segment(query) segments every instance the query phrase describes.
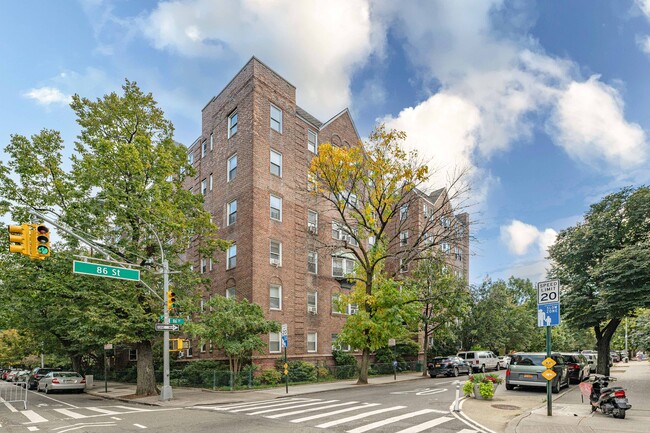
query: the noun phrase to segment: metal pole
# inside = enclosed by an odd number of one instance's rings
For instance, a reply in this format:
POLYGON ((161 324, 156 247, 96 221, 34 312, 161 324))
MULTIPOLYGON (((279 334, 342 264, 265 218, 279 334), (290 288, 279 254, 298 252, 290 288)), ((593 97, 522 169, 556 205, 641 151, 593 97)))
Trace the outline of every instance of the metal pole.
POLYGON ((107 386, 107 373, 108 369, 107 352, 105 348, 104 351, 104 375, 105 389, 105 393, 109 392, 108 391, 107 386))
MULTIPOLYGON (((552 390, 551 388, 552 380, 547 382, 547 416, 552 416, 552 390)), ((546 352, 547 358, 551 356, 551 327, 546 325, 546 352)), ((558 380, 562 379, 558 377, 558 380)))
POLYGON ((455 380, 456 388, 456 394, 455 399, 453 412, 460 412, 459 404, 460 398, 460 383, 461 383, 458 379, 456 382, 455 380))
POLYGON ((625 358, 627 358, 629 357, 628 348, 628 320, 626 316, 625 321, 625 358))
POLYGON ((394 380, 396 380, 396 371, 397 367, 396 352, 396 346, 397 345, 393 346, 393 352, 394 356, 393 365, 394 376, 394 380))
POLYGON ((285 375, 285 388, 287 395, 288 393, 288 385, 289 381, 288 372, 287 353, 287 348, 285 345, 284 350, 284 357, 285 375))
MULTIPOLYGON (((170 385, 170 370, 169 347, 169 331, 165 329, 163 337, 163 385, 160 396, 160 400, 163 401, 171 400, 173 397, 172 389, 170 385)), ((168 262, 165 258, 162 263, 163 265, 163 276, 164 304, 163 308, 164 314, 164 324, 169 324, 168 295, 169 297, 169 269, 168 262)))

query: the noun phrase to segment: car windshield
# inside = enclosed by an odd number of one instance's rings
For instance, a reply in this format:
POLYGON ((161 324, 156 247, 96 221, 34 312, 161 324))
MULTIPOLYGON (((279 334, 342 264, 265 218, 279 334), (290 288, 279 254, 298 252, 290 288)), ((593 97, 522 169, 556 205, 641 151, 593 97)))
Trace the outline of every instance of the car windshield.
POLYGON ((514 356, 511 362, 512 365, 529 366, 542 366, 541 362, 547 357, 542 354, 519 354, 514 356))
POLYGON ((579 362, 579 361, 576 356, 572 355, 562 355, 565 360, 565 361, 570 362, 576 363, 579 362))
POLYGON ((79 374, 75 372, 63 372, 56 374, 57 377, 70 378, 76 378, 81 377, 80 374, 79 374))

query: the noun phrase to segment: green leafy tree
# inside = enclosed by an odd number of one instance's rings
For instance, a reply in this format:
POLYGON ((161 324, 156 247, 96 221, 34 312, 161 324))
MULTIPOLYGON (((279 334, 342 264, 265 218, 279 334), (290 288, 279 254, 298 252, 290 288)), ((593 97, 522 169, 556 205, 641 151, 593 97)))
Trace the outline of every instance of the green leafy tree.
MULTIPOLYGON (((423 332, 423 346, 425 354, 429 354, 429 337, 435 334, 443 334, 449 324, 458 323, 469 310, 470 302, 470 296, 469 289, 465 280, 456 276, 447 270, 446 262, 441 255, 428 254, 424 259, 418 261, 417 265, 410 278, 406 278, 405 285, 417 293, 417 298, 422 308, 420 319, 421 328, 423 332)), ((428 375, 425 369, 423 376, 428 375)), ((429 360, 425 358, 425 364, 429 360)))
POLYGON ((317 154, 312 160, 310 170, 310 193, 330 208, 330 213, 341 227, 344 236, 322 246, 332 254, 354 259, 357 264, 355 272, 349 274, 347 278, 357 284, 347 300, 359 306, 359 313, 349 316, 341 336, 343 340, 362 351, 358 384, 367 384, 370 355, 373 350, 386 344, 387 339, 399 337, 400 330, 395 326, 411 315, 402 311, 402 306, 412 301, 404 295, 394 293, 395 283, 390 280, 398 273, 397 266, 387 268, 385 260, 407 263, 420 257, 426 250, 431 249, 448 236, 451 231, 433 230, 440 217, 453 215, 449 202, 465 190, 461 187, 460 176, 452 182, 453 194, 445 195, 438 209, 432 209, 433 217, 425 220, 422 226, 412 226, 413 219, 399 218, 401 210, 417 202, 431 176, 427 165, 418 160, 417 153, 403 151, 404 132, 387 129, 380 124, 369 136, 368 140, 348 146, 321 145, 317 154), (411 234, 407 247, 400 246, 399 233, 409 229, 411 234))
POLYGON ((622 319, 631 314, 638 308, 650 308, 650 187, 638 188, 625 188, 618 192, 606 196, 599 202, 591 205, 582 222, 560 232, 555 243, 548 251, 552 262, 551 276, 560 279, 562 286, 562 311, 564 318, 579 328, 594 328, 598 353, 598 373, 609 374, 609 360, 610 342, 622 319))
POLYGON ((222 350, 228 358, 231 373, 236 375, 242 367, 242 360, 257 351, 261 351, 265 348, 265 344, 260 335, 280 331, 280 323, 265 319, 263 310, 259 305, 250 303, 247 299, 237 300, 218 295, 214 295, 205 305, 205 310, 193 321, 186 326, 186 332, 205 341, 210 341, 216 349, 222 350))

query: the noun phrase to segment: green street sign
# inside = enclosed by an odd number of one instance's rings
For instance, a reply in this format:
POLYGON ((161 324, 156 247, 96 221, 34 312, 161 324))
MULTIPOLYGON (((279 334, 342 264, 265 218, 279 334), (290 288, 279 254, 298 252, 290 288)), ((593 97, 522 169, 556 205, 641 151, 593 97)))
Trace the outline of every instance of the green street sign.
MULTIPOLYGON (((169 323, 172 324, 185 324, 185 319, 183 318, 174 318, 170 317, 169 319, 169 323)), ((159 315, 161 323, 163 320, 164 322, 164 315, 159 315)))
POLYGON ((140 271, 132 269, 117 267, 85 262, 77 261, 73 261, 73 273, 125 280, 134 281, 140 281, 140 271))

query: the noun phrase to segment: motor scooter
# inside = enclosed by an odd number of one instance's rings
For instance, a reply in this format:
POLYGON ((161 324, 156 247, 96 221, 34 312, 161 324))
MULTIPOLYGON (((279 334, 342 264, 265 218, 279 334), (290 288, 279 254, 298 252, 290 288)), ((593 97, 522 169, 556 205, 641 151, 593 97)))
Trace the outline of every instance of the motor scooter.
POLYGON ((602 413, 607 415, 612 414, 614 418, 624 419, 626 415, 626 411, 632 407, 628 402, 625 391, 622 387, 608 387, 609 383, 617 380, 614 377, 602 375, 594 375, 594 382, 591 389, 590 398, 591 409, 594 413, 597 409, 601 409, 602 413))

